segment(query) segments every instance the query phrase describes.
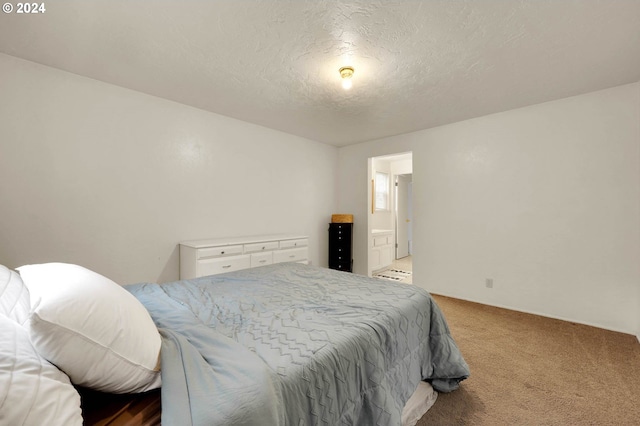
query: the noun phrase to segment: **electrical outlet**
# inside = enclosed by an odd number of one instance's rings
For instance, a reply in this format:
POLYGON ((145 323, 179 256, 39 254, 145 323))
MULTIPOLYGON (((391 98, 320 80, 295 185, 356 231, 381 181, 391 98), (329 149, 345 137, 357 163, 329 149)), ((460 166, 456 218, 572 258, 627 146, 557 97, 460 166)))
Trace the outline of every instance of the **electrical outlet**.
POLYGON ((486 288, 493 288, 493 279, 491 278, 487 278, 485 281, 486 288))

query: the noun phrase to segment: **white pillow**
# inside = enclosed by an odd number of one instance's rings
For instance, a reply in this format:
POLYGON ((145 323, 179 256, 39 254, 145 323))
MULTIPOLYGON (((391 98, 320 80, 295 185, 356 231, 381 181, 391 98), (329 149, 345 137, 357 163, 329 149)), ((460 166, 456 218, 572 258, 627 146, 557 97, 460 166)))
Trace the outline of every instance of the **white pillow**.
POLYGON ((161 339, 159 333, 145 307, 130 293, 110 279, 77 265, 58 263, 47 264, 27 265, 17 268, 30 292, 32 311, 29 322, 31 340, 40 354, 66 373, 74 384, 106 392, 117 393, 140 392, 160 387, 159 358, 161 339))
POLYGON ((83 425, 80 405, 80 397, 66 375, 40 356, 30 342, 27 329, 7 317, 0 315, 0 371, 0 425, 18 425, 31 426, 50 425, 54 426, 83 425))
POLYGON ((30 309, 30 298, 28 289, 24 285, 19 274, 11 270, 0 264, 0 313, 24 326, 28 318, 30 309))

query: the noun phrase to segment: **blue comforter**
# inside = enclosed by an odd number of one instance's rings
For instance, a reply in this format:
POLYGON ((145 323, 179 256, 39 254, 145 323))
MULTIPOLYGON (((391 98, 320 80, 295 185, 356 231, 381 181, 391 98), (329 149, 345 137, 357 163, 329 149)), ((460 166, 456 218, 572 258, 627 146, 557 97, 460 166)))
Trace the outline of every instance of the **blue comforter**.
POLYGON ((444 317, 430 295, 420 288, 317 267, 287 263, 165 284, 139 284, 127 287, 147 308, 162 334, 162 421, 164 425, 368 425, 400 425, 402 408, 421 380, 428 380, 437 391, 453 391, 469 374, 468 367, 451 336, 444 317))

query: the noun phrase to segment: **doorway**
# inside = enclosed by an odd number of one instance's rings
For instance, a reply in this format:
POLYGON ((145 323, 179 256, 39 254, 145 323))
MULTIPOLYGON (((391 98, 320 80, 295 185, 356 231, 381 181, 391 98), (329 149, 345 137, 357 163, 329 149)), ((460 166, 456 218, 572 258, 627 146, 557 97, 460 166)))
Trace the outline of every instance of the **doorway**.
POLYGON ((368 256, 368 275, 397 280, 397 276, 401 277, 400 282, 411 283, 412 263, 412 229, 413 223, 412 192, 413 157, 411 152, 369 158, 368 177, 370 181, 370 193, 368 197, 368 231, 369 235, 368 256))

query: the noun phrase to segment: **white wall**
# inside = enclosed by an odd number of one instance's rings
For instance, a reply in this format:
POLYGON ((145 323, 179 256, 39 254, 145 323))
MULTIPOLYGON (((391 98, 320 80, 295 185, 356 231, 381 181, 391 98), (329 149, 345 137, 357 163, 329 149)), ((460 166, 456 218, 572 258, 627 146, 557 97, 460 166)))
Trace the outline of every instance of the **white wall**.
POLYGON ((355 212, 354 268, 357 273, 366 273, 367 158, 413 150, 414 244, 414 282, 433 292, 595 325, 634 334, 638 331, 640 235, 640 105, 640 82, 589 94, 505 112, 432 129, 341 148, 339 152, 340 181, 352 183, 340 187, 339 210, 355 212), (485 288, 485 278, 494 278, 494 289, 485 288))
POLYGON ((337 148, 257 126, 0 54, 0 258, 0 263, 12 268, 27 263, 58 261, 79 263, 123 283, 173 280, 178 278, 178 241, 190 239, 288 232, 308 234, 311 238, 310 257, 314 264, 327 265, 327 224, 336 209, 337 148))
POLYGON ((411 174, 413 169, 413 165, 412 154, 408 153, 403 156, 403 159, 399 160, 391 161, 390 167, 392 175, 411 174))

